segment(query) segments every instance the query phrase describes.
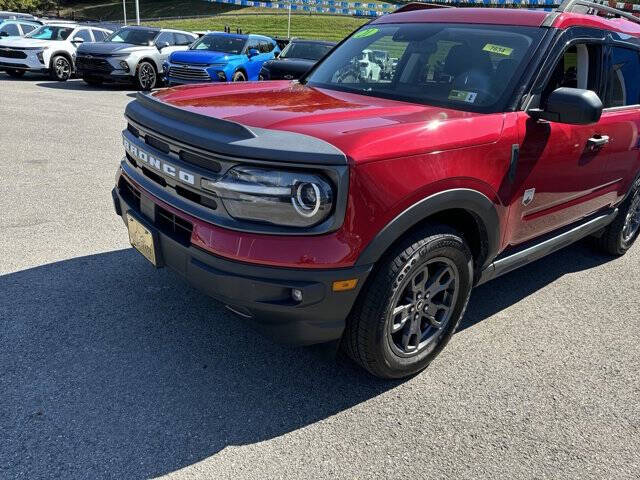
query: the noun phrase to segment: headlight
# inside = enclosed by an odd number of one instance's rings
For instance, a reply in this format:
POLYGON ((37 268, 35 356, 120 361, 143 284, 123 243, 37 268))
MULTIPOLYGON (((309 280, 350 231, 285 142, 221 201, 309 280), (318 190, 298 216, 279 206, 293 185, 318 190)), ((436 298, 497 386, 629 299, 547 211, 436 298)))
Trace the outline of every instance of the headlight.
POLYGON ((324 221, 331 213, 334 201, 333 187, 323 175, 303 172, 271 170, 257 167, 233 167, 218 181, 202 179, 202 188, 217 193, 230 216, 239 219, 263 222, 277 225, 299 227, 309 227, 324 221))

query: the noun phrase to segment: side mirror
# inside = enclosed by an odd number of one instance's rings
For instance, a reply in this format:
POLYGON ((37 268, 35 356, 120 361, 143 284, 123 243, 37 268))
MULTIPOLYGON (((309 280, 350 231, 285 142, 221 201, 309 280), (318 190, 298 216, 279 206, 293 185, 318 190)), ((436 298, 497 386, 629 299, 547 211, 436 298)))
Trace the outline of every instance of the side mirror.
POLYGON ((84 39, 80 37, 75 37, 72 41, 72 43, 79 44, 80 44, 84 43, 84 39))
POLYGON ((529 110, 528 112, 531 117, 535 119, 542 119, 555 122, 567 124, 583 125, 592 124, 598 122, 601 116, 603 108, 602 102, 596 93, 590 90, 562 87, 555 90, 549 95, 544 110, 540 109, 529 110))
POLYGON ((160 51, 165 48, 170 46, 169 43, 170 42, 163 42, 159 43, 156 45, 158 50, 160 51))
POLYGON ((258 49, 252 48, 247 51, 247 55, 250 59, 251 58, 258 55, 259 53, 258 49))

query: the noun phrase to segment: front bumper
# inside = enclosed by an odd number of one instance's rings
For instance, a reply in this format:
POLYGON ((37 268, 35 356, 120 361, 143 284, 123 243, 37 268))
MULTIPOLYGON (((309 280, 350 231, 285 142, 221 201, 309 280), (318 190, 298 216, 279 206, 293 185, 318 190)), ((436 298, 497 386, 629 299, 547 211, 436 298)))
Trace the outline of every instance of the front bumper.
POLYGON ((79 77, 87 76, 101 79, 108 82, 119 83, 132 83, 135 79, 133 74, 124 70, 119 70, 115 69, 111 71, 107 71, 99 69, 94 69, 76 66, 76 72, 79 77))
POLYGON ((176 237, 165 225, 163 209, 145 191, 138 191, 138 196, 132 196, 130 190, 123 188, 122 177, 112 192, 115 211, 126 222, 126 213, 130 212, 145 223, 157 240, 157 249, 160 265, 165 266, 181 275, 193 286, 225 304, 228 308, 244 317, 257 329, 277 341, 297 345, 307 345, 340 339, 345 326, 345 322, 372 267, 368 266, 329 270, 284 268, 250 264, 219 257, 195 247, 187 240, 176 237), (358 278, 357 287, 348 291, 334 292, 332 288, 333 282, 358 278), (297 302, 292 299, 292 289, 302 290, 302 301, 297 302))
POLYGON ((37 56, 38 50, 27 50, 25 51, 20 51, 20 53, 25 55, 25 58, 13 58, 2 56, 0 56, 0 69, 8 68, 11 69, 22 70, 34 72, 40 72, 44 73, 48 71, 48 69, 45 64, 41 63, 37 56))

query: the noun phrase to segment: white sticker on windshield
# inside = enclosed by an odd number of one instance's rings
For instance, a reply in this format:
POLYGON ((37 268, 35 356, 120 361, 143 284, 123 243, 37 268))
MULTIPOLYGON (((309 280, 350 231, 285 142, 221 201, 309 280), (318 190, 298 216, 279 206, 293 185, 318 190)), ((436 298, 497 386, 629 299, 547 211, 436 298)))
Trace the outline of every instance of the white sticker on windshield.
POLYGON ((451 100, 462 101, 468 103, 474 103, 477 96, 477 92, 471 92, 456 90, 451 90, 448 99, 451 100))

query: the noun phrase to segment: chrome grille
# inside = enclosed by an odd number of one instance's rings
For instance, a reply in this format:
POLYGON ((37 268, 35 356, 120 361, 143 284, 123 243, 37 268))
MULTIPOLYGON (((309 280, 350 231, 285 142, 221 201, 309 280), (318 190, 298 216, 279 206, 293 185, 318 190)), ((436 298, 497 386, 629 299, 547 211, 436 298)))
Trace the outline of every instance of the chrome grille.
POLYGON ((211 78, 207 72, 203 68, 182 66, 172 65, 169 69, 169 76, 173 78, 178 79, 194 81, 200 81, 207 82, 211 81, 211 78))

